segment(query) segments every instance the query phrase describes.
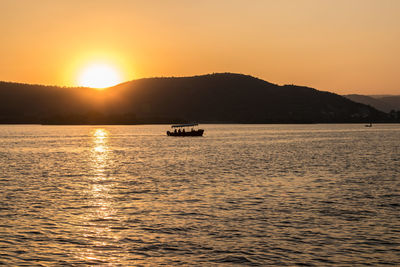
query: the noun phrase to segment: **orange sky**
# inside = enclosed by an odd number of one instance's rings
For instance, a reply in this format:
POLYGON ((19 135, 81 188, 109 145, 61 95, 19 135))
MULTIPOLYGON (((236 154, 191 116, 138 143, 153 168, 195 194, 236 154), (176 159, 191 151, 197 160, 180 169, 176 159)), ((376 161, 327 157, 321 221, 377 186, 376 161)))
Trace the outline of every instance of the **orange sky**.
POLYGON ((144 1, 122 0, 0 0, 0 80, 43 84, 72 86, 77 85, 77 78, 84 65, 96 61, 109 62, 119 69, 124 80, 158 76, 183 76, 216 72, 233 72, 249 74, 274 83, 303 85, 338 93, 385 94, 400 94, 400 1, 396 0, 203 0, 172 0, 144 1))

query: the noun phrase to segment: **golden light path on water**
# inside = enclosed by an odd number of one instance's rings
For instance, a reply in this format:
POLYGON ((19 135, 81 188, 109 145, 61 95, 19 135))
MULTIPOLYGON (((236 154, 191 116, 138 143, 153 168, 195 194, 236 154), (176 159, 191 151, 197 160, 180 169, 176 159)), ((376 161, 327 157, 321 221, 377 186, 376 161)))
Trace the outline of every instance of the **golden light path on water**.
MULTIPOLYGON (((95 128, 90 132, 91 136, 91 150, 90 163, 92 168, 93 174, 91 183, 88 187, 88 206, 92 207, 91 211, 86 216, 85 220, 88 222, 89 226, 85 232, 85 238, 93 240, 93 247, 106 247, 109 242, 108 241, 115 238, 109 228, 110 228, 108 221, 112 220, 114 212, 110 194, 113 184, 107 172, 107 167, 110 162, 110 151, 108 143, 110 132, 103 128, 95 128)), ((92 249, 87 249, 80 252, 78 257, 83 261, 102 262, 103 258, 92 249)), ((117 260, 112 256, 107 256, 108 260, 117 260)))

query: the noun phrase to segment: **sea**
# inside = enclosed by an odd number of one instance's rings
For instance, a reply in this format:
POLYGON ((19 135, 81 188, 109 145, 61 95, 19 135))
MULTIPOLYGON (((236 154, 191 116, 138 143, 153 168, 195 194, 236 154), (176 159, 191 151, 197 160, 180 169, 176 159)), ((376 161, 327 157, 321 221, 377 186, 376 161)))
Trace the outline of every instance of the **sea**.
POLYGON ((256 125, 236 124, 205 124, 199 126, 206 131, 203 137, 166 137, 169 125, 103 126, 0 125, 0 265, 13 266, 308 266, 363 266, 400 265, 400 124, 374 124, 370 127, 360 124, 256 125))

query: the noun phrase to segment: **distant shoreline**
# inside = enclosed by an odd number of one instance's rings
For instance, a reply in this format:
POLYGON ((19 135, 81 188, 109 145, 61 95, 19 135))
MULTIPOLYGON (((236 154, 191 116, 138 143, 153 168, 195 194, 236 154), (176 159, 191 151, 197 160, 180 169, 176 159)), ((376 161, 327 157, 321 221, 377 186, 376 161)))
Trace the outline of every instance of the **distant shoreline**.
MULTIPOLYGON (((335 124, 361 124, 359 125, 369 124, 369 122, 327 122, 305 123, 278 123, 280 122, 274 123, 253 123, 231 122, 201 122, 198 124, 207 125, 319 125, 324 124, 328 125, 335 124)), ((129 126, 152 125, 171 125, 177 123, 148 123, 126 124, 87 124, 68 124, 54 123, 50 124, 34 123, 0 123, 0 126, 4 126, 11 125, 9 126, 28 125, 51 126, 129 126)), ((372 125, 381 124, 400 124, 400 122, 372 122, 372 125)))
POLYGON ((88 88, 64 88, 0 82, 0 124, 14 124, 29 123, 53 125, 126 125, 186 123, 194 122, 256 124, 303 124, 326 123, 370 123, 383 122, 388 123, 400 121, 400 110, 386 113, 364 104, 353 101, 340 95, 303 86, 289 85, 280 86, 249 75, 233 73, 216 73, 206 75, 176 78, 151 78, 132 81, 115 86, 103 91, 98 91, 88 88))

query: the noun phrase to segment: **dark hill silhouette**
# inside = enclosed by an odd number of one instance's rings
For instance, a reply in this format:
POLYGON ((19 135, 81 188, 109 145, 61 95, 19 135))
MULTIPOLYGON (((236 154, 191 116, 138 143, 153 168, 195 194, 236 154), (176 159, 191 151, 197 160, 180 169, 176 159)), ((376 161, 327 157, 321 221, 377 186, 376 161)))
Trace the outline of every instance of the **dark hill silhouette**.
POLYGON ((80 114, 93 112, 99 109, 98 92, 89 88, 67 88, 51 86, 34 85, 15 83, 0 82, 0 123, 42 123, 51 117, 55 117, 68 114, 80 114))
POLYGON ((100 91, 88 88, 65 88, 0 82, 0 123, 49 123, 98 124, 109 123, 113 124, 128 123, 168 123, 190 121, 209 122, 256 123, 317 123, 387 121, 388 117, 385 113, 378 111, 372 107, 357 103, 336 94, 316 90, 311 88, 291 85, 279 86, 247 75, 227 73, 221 73, 200 76, 173 78, 148 78, 131 81, 100 91))

